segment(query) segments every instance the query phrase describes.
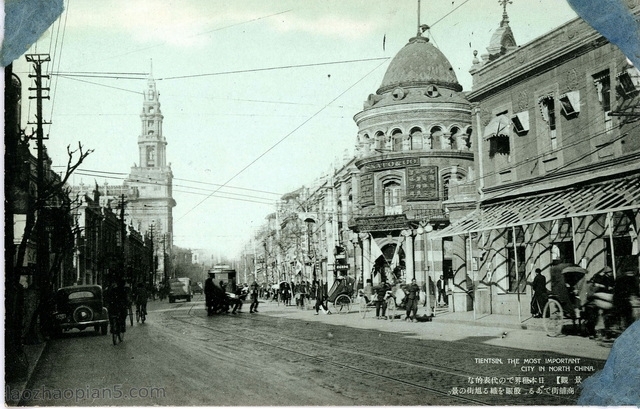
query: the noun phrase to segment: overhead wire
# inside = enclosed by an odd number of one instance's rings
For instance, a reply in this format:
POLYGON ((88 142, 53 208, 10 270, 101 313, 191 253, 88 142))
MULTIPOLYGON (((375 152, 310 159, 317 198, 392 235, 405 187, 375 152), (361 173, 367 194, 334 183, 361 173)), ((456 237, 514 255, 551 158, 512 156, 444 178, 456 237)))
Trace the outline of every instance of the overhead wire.
MULTIPOLYGON (((289 9, 291 10, 287 10, 269 15, 260 17, 245 21, 236 23, 218 28, 216 29, 210 30, 192 35, 186 38, 195 37, 201 35, 223 30, 229 28, 245 24, 267 18, 286 13, 291 11, 294 9, 289 9)), ((144 51, 162 46, 163 44, 156 44, 150 46, 139 48, 125 53, 119 54, 101 60, 99 61, 103 61, 124 56, 142 51, 144 51)))
MULTIPOLYGON (((383 62, 379 64, 338 95, 309 117, 280 139, 274 144, 236 173, 223 184, 223 186, 230 182, 263 157, 298 130, 317 116, 328 106, 334 102, 372 73, 380 67, 387 59, 385 58, 383 62)), ((207 200, 206 197, 175 221, 178 221, 185 217, 207 200)))
MULTIPOLYGON (((78 168, 76 172, 85 172, 85 176, 104 177, 114 179, 125 180, 129 174, 124 172, 114 172, 99 170, 95 170, 83 168, 78 168), (109 177, 103 175, 118 175, 123 177, 109 177)), ((280 193, 250 188, 227 185, 224 185, 225 189, 226 188, 240 190, 257 192, 258 193, 262 193, 279 196, 283 195, 280 193)), ((181 181, 200 184, 212 186, 224 186, 223 185, 209 182, 198 181, 189 179, 177 178, 173 178, 174 182, 176 180, 181 181)), ((66 167, 61 165, 59 166, 51 166, 54 167, 66 167)))
MULTIPOLYGON (((61 62, 64 42, 70 6, 70 1, 72 0, 67 0, 67 6, 64 12, 65 16, 64 20, 64 24, 60 41, 60 48, 59 52, 57 56, 55 55, 57 47, 57 40, 56 43, 56 47, 54 50, 54 54, 53 58, 55 62, 57 58, 57 67, 56 70, 59 71, 61 62)), ((51 101, 50 120, 48 126, 48 130, 47 134, 51 133, 53 122, 53 117, 58 83, 57 78, 53 85, 53 91, 51 95, 51 101)))
MULTIPOLYGON (((232 195, 242 197, 262 200, 262 204, 275 204, 275 200, 260 196, 258 196, 226 191, 220 191, 214 196, 217 197, 223 198, 222 194, 232 195)), ((85 173, 81 171, 76 171, 73 175, 93 177, 101 177, 123 181, 125 178, 109 176, 101 176, 90 173, 85 173)), ((177 187, 208 192, 212 191, 211 189, 207 189, 190 186, 187 185, 173 184, 172 187, 177 187)), ((159 184, 157 181, 153 181, 135 180, 136 184, 155 186, 159 184)), ((178 189, 172 191, 177 192, 190 193, 200 195, 205 195, 204 193, 187 191, 178 189)), ((118 187, 111 186, 112 190, 118 187)), ((233 187, 225 187, 229 189, 233 187)), ((207 192, 206 195, 210 195, 207 192)))
POLYGON ((248 69, 228 71, 209 73, 178 76, 159 78, 157 79, 158 81, 169 80, 204 77, 213 76, 234 74, 243 73, 248 73, 261 72, 285 69, 304 68, 320 66, 343 64, 362 62, 377 61, 381 60, 385 61, 389 59, 389 57, 375 57, 371 58, 367 58, 351 60, 343 60, 326 62, 316 63, 300 64, 280 66, 248 69))

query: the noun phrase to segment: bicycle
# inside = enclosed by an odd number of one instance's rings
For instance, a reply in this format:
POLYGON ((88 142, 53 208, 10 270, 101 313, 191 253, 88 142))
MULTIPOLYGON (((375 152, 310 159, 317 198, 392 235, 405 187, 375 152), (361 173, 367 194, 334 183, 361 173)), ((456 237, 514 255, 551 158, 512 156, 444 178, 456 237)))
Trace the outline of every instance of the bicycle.
POLYGON ((146 311, 146 305, 141 304, 137 304, 136 309, 136 320, 138 323, 140 322, 144 323, 146 319, 147 312, 146 311))
POLYGON ((124 328, 126 325, 126 316, 122 317, 116 316, 110 316, 110 324, 111 328, 112 338, 113 345, 117 345, 118 342, 123 342, 124 336, 124 328))
MULTIPOLYGON (((133 315, 132 304, 129 304, 127 308, 128 308, 128 314, 130 321, 130 325, 133 326, 133 315)), ((125 317, 125 321, 126 323, 126 319, 125 317)))

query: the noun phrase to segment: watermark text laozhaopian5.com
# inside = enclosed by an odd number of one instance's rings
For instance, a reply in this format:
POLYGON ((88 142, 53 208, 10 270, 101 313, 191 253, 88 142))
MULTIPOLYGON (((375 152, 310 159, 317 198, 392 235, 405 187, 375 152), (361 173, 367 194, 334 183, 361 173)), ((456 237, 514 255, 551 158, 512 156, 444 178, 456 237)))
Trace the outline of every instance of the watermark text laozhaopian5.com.
POLYGON ((108 400, 131 399, 161 399, 166 397, 165 387, 127 387, 119 384, 107 387, 92 387, 88 385, 83 388, 50 388, 43 385, 37 388, 28 388, 21 391, 17 389, 12 389, 8 384, 5 388, 5 398, 15 401, 33 402, 40 401, 48 401, 55 400, 71 402, 80 402, 84 400, 108 400))

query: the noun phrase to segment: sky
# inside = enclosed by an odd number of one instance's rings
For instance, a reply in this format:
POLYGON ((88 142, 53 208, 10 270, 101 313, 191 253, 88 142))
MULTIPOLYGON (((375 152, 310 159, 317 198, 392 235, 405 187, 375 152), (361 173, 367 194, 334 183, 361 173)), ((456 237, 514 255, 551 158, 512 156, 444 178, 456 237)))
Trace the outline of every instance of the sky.
MULTIPOLYGON (((70 183, 121 185, 138 159, 137 139, 141 131, 142 94, 151 69, 159 92, 168 157, 174 176, 174 246, 206 250, 231 258, 238 255, 275 207, 276 200, 330 171, 346 154, 352 156, 358 130, 352 117, 362 110, 364 100, 378 89, 391 59, 418 30, 418 0, 100 0, 65 0, 65 12, 28 52, 51 54, 52 61, 44 67, 51 75, 51 99, 44 102, 44 117, 53 123, 45 128, 47 148, 56 171, 67 162, 67 146, 94 149, 70 183)), ((502 18, 502 7, 497 0, 422 0, 420 8, 420 23, 432 26, 427 35, 450 61, 464 90, 471 91, 470 69, 474 50, 483 55, 502 18)), ((563 0, 515 0, 506 7, 517 44, 525 44, 577 16, 563 0)), ((14 72, 23 78, 23 124, 35 120, 35 102, 28 100, 28 65, 23 57, 14 62, 14 72)))

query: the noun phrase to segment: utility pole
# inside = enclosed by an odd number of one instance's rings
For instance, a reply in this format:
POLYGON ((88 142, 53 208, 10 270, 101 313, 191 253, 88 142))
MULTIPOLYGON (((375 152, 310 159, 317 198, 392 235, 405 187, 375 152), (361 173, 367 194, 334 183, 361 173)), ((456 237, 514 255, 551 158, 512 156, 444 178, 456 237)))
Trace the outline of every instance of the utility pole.
POLYGON ((166 263, 167 265, 166 249, 165 240, 166 236, 167 235, 163 234, 162 241, 163 247, 163 251, 162 255, 163 259, 163 280, 166 284, 167 280, 167 274, 166 263))
POLYGON ((27 61, 33 64, 35 74, 29 74, 29 78, 35 78, 35 87, 28 87, 29 91, 36 91, 36 96, 29 96, 29 99, 36 99, 37 103, 36 118, 36 123, 28 122, 28 124, 37 124, 36 133, 37 161, 36 166, 37 204, 35 210, 37 211, 36 228, 36 260, 37 270, 34 276, 34 283, 37 289, 41 292, 41 296, 43 290, 42 286, 46 283, 44 275, 48 273, 49 267, 46 261, 48 258, 48 252, 45 226, 44 221, 44 204, 43 199, 45 195, 44 164, 45 159, 44 144, 45 139, 44 134, 43 125, 51 123, 43 121, 42 105, 43 99, 49 99, 49 95, 43 95, 43 92, 47 92, 51 89, 43 86, 43 78, 48 79, 50 76, 42 74, 42 64, 51 60, 49 54, 28 54, 25 56, 27 61))
POLYGON ((154 226, 152 223, 149 227, 150 236, 151 244, 151 263, 150 261, 151 275, 152 285, 156 285, 157 284, 157 280, 155 264, 155 254, 154 233, 154 226))
MULTIPOLYGON (((119 278, 123 278, 126 276, 126 272, 125 272, 127 264, 126 261, 126 249, 125 245, 126 233, 126 226, 124 218, 125 212, 125 195, 123 194, 121 195, 120 210, 120 214, 121 230, 120 228, 122 252, 121 257, 122 257, 121 262, 121 269, 120 273, 121 277, 119 278)), ((130 276, 129 279, 133 279, 130 276)))

